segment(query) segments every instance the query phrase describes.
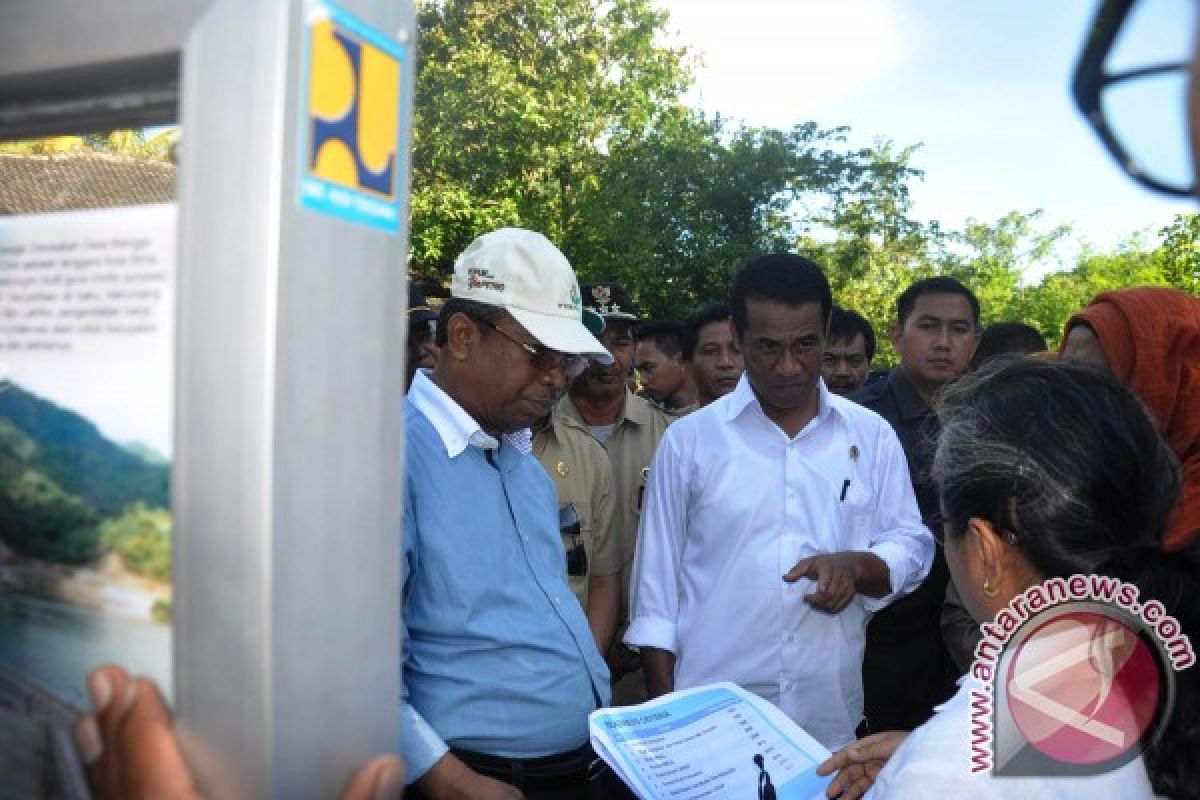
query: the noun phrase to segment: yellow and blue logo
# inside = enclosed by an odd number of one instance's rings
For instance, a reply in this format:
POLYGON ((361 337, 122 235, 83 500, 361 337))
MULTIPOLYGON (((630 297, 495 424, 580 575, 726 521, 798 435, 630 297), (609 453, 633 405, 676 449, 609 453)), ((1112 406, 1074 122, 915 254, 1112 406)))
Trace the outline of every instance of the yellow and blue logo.
POLYGON ((401 96, 404 47, 338 7, 323 1, 309 5, 307 36, 307 86, 300 194, 303 207, 392 231, 398 230, 401 216, 401 96))

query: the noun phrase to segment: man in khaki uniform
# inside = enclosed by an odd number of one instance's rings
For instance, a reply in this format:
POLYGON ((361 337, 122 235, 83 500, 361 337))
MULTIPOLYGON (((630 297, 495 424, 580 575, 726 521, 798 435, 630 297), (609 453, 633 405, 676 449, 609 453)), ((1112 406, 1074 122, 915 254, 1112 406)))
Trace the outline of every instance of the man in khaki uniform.
POLYGON ((614 527, 613 484, 612 470, 607 453, 578 423, 556 414, 552 414, 533 427, 533 453, 555 484, 561 518, 565 507, 572 506, 578 517, 578 533, 561 530, 567 561, 569 585, 585 612, 599 651, 604 654, 613 641, 620 612, 620 570, 622 566, 614 527))
MULTIPOLYGON (((604 446, 611 462, 614 484, 614 524, 620 561, 621 602, 618 629, 623 630, 628 621, 629 587, 641 509, 650 462, 671 417, 627 389, 626 380, 634 354, 632 327, 639 319, 628 293, 616 283, 581 284, 584 306, 604 318, 606 327, 599 339, 614 359, 611 365, 593 364, 571 383, 567 396, 559 403, 555 413, 579 424, 604 446)), ((614 683, 614 705, 636 703, 646 699, 645 685, 638 658, 617 637, 607 656, 614 683)))

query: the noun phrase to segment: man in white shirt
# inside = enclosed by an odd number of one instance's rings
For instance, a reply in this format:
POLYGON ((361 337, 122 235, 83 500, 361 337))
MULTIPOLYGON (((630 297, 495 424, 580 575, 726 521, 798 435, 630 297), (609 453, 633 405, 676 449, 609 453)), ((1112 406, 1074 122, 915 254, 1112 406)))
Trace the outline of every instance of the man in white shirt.
POLYGON ((640 647, 651 696, 719 680, 732 680, 775 704, 832 750, 853 740, 863 707, 861 675, 865 628, 871 614, 917 586, 930 568, 934 544, 919 516, 903 452, 891 426, 879 416, 829 392, 820 379, 820 364, 832 300, 828 283, 817 264, 794 254, 773 254, 752 260, 735 277, 731 298, 734 326, 745 360, 745 373, 734 391, 675 423, 666 433, 651 465, 634 569, 632 619, 624 641, 640 647))

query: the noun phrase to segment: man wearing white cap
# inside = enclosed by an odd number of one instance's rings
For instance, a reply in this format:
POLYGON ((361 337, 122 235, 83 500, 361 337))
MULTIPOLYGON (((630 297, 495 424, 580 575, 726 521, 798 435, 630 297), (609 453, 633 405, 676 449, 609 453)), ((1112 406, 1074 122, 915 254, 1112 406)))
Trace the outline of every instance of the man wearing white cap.
POLYGON ((506 798, 563 798, 588 797, 587 768, 591 760, 587 715, 610 701, 609 675, 584 616, 567 583, 554 485, 530 452, 529 425, 548 414, 570 375, 583 369, 586 355, 602 361, 611 358, 583 323, 579 287, 567 259, 543 236, 526 230, 502 229, 477 238, 456 261, 451 296, 440 313, 437 335, 440 354, 435 370, 416 374, 406 402, 407 467, 403 556, 403 695, 401 711, 402 753, 416 797, 506 798))

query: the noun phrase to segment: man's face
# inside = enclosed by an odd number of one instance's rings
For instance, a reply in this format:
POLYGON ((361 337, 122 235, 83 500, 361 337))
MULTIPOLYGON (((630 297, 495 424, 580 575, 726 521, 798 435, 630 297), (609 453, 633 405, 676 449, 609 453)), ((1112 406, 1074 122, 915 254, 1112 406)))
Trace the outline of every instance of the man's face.
POLYGON ((855 391, 865 383, 870 369, 870 363, 866 354, 864 336, 860 333, 855 333, 852 339, 827 340, 822 361, 822 375, 829 390, 840 395, 847 395, 855 391))
POLYGON ((634 343, 631 333, 633 324, 630 320, 607 319, 605 331, 597 338, 613 357, 613 362, 607 366, 594 362, 575 380, 593 391, 598 390, 602 393, 624 391, 634 356, 634 343))
POLYGON ((438 349, 435 343, 432 321, 412 321, 409 325, 406 353, 407 384, 411 384, 412 379, 418 369, 424 368, 431 369, 435 367, 438 349))
POLYGON ((692 358, 692 372, 697 391, 698 403, 703 406, 735 389, 743 370, 743 358, 735 340, 731 321, 727 319, 714 321, 700 328, 697 332, 695 348, 692 358))
POLYGON ((811 403, 820 375, 820 363, 824 348, 824 335, 826 320, 822 317, 820 304, 815 301, 792 307, 774 301, 752 298, 747 301, 747 322, 740 341, 747 376, 765 410, 787 411, 802 408, 811 403))
POLYGON ((543 349, 536 339, 511 317, 503 317, 495 323, 500 332, 478 324, 481 335, 476 352, 472 353, 470 368, 476 372, 476 385, 483 387, 475 392, 474 402, 477 421, 487 429, 511 432, 522 429, 547 416, 566 387, 566 374, 560 366, 545 371, 535 366, 528 351, 516 342, 538 349, 543 349))
POLYGON ((1100 367, 1106 370, 1110 369, 1109 362, 1097 336, 1089 325, 1080 323, 1072 326, 1067 335, 1061 354, 1062 358, 1078 361, 1100 367))
POLYGON ((979 335, 969 301, 963 295, 947 293, 920 294, 902 327, 892 331, 891 340, 900 357, 900 363, 911 378, 929 388, 936 388, 953 380, 966 372, 979 341, 979 335))
POLYGON ((657 402, 667 402, 680 390, 684 380, 684 367, 680 355, 670 357, 664 354, 654 340, 637 342, 634 363, 641 381, 644 394, 657 402))

